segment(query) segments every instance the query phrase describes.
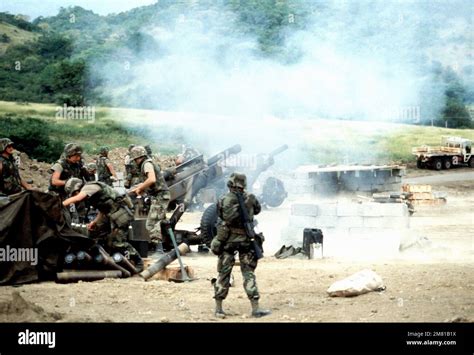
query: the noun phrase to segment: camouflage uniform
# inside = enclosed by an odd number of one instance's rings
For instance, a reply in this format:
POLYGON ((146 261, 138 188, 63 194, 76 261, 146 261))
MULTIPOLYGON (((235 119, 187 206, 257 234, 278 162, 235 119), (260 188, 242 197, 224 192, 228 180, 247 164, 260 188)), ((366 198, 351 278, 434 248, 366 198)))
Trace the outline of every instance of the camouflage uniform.
MULTIPOLYGON (((59 160, 52 166, 50 170, 51 174, 55 171, 61 170, 59 180, 67 180, 71 178, 77 178, 81 179, 85 181, 90 181, 91 178, 82 160, 77 163, 72 163, 67 160, 66 155, 67 148, 72 146, 72 144, 67 144, 64 152, 61 156, 59 160)), ((50 178, 48 190, 56 193, 60 196, 61 200, 67 199, 67 195, 64 189, 64 186, 56 186, 52 184, 52 175, 50 178)))
POLYGON ((244 288, 252 306, 252 316, 259 317, 272 313, 268 310, 260 309, 258 304, 260 296, 257 286, 254 272, 257 266, 258 260, 253 245, 245 231, 240 210, 237 193, 241 193, 248 214, 249 222, 253 221, 253 216, 259 214, 261 210, 261 206, 255 195, 245 193, 246 183, 246 176, 238 173, 232 173, 227 184, 231 191, 219 199, 217 206, 217 212, 222 221, 217 230, 217 234, 211 243, 211 250, 219 256, 217 268, 219 274, 217 279, 214 283, 216 306, 215 316, 220 317, 225 317, 225 313, 222 308, 222 302, 227 296, 229 291, 231 274, 235 261, 235 253, 239 253, 240 266, 244 281, 244 288))
POLYGON ((141 182, 140 171, 137 164, 132 159, 131 160, 129 155, 127 155, 125 159, 125 166, 126 176, 125 180, 124 185, 125 188, 129 188, 132 186, 136 185, 141 182))
POLYGON ((161 231, 161 221, 166 219, 166 214, 170 200, 170 193, 160 168, 157 164, 153 163, 152 159, 147 158, 139 165, 142 181, 146 180, 145 168, 145 164, 149 163, 153 166, 156 178, 155 184, 150 187, 145 191, 151 198, 151 204, 146 223, 146 228, 149 232, 150 238, 153 243, 161 243, 163 239, 161 231))
POLYGON ((102 182, 110 186, 113 186, 113 182, 111 178, 112 175, 107 165, 107 164, 111 163, 110 159, 107 159, 109 158, 105 156, 101 156, 97 158, 96 163, 97 167, 98 181, 102 182))
POLYGON ((111 187, 102 182, 89 182, 82 187, 81 191, 88 195, 86 202, 89 206, 93 206, 101 212, 103 218, 96 222, 96 228, 90 232, 90 237, 99 241, 109 253, 120 252, 136 263, 141 263, 141 257, 137 251, 128 241, 129 226, 133 220, 133 213, 131 209, 131 202, 127 202, 126 197, 121 196, 111 187))
POLYGON ((0 194, 11 195, 22 191, 21 179, 19 173, 14 157, 11 154, 8 158, 2 155, 8 145, 13 144, 9 139, 3 139, 0 145, 0 148, 3 148, 0 154, 0 194))
MULTIPOLYGON (((257 261, 253 247, 243 228, 242 222, 240 218, 238 201, 235 193, 231 191, 221 198, 218 202, 218 214, 223 222, 218 228, 217 238, 223 243, 223 252, 219 256, 217 269, 219 275, 215 284, 215 298, 224 300, 227 296, 230 285, 230 278, 233 267, 235 263, 235 255, 238 251, 241 271, 244 279, 244 288, 248 298, 258 300, 260 297, 257 286, 254 272, 257 266, 257 261)), ((249 194, 243 193, 244 199, 250 218, 261 212, 261 205, 253 194, 249 194)))

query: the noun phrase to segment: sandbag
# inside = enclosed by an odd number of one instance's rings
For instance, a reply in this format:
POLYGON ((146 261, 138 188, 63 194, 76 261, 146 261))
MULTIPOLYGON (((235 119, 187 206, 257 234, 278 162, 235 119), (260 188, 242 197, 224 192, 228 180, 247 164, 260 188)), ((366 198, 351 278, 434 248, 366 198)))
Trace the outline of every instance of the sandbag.
POLYGON ((327 292, 330 296, 335 297, 348 297, 355 296, 369 292, 374 291, 380 291, 386 289, 380 276, 373 271, 369 269, 365 269, 354 274, 347 278, 335 282, 328 288, 327 292))

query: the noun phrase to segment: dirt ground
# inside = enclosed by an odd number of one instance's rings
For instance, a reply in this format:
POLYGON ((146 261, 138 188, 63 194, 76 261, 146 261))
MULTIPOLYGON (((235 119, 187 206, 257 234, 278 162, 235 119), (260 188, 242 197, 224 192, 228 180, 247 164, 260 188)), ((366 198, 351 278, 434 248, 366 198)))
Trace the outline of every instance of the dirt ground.
MULTIPOLYGON (((235 281, 224 306, 228 314, 226 319, 216 319, 213 314, 213 290, 210 280, 216 276, 216 257, 211 254, 205 255, 194 252, 184 257, 184 262, 195 270, 197 280, 186 283, 175 283, 164 281, 144 281, 138 277, 61 285, 53 282, 46 282, 16 287, 0 287, 0 322, 91 322, 357 322, 474 322, 474 316, 474 242, 474 178, 470 169, 458 169, 441 175, 467 173, 467 181, 454 181, 444 178, 432 185, 434 191, 446 191, 448 198, 445 206, 419 208, 411 218, 411 230, 420 240, 391 260, 373 258, 365 260, 354 260, 330 258, 308 260, 298 256, 281 260, 271 256, 281 244, 264 227, 271 226, 277 229, 288 208, 287 204, 278 211, 265 211, 259 219, 267 238, 266 257, 260 261, 256 273, 263 306, 271 309, 273 313, 267 317, 256 319, 250 317, 250 305, 242 287, 242 277, 236 265, 234 273, 235 281), (385 291, 369 293, 352 298, 330 297, 325 292, 332 283, 368 267, 380 275, 386 287, 385 291)), ((408 171, 407 178, 437 175, 438 171, 408 171)), ((185 214, 183 225, 191 226, 198 221, 200 213, 185 214)))

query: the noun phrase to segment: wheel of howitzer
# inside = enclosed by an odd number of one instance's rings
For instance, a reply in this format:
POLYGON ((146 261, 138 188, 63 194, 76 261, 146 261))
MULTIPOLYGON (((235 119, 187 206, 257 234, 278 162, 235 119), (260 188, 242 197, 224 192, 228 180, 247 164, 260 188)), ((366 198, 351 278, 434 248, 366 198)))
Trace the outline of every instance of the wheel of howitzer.
POLYGON ((201 218, 200 228, 204 243, 209 247, 212 239, 217 233, 217 225, 218 221, 217 208, 217 204, 214 203, 207 207, 204 212, 201 218))
POLYGON ((265 182, 263 186, 262 193, 262 201, 267 205, 271 207, 277 207, 281 205, 287 196, 287 193, 281 180, 274 177, 269 177, 265 182))

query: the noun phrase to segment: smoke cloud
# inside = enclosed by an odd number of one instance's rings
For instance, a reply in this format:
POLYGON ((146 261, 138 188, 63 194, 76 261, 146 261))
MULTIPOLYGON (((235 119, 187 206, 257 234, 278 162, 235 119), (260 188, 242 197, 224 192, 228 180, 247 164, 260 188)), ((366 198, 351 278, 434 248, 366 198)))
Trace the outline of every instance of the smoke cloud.
POLYGON ((468 56, 469 28, 472 24, 469 1, 445 2, 411 2, 336 1, 331 3, 310 2, 301 4, 309 10, 305 26, 295 26, 303 19, 294 14, 288 13, 288 24, 285 28, 283 54, 276 57, 262 56, 256 36, 238 30, 236 15, 227 8, 213 6, 211 10, 194 7, 163 24, 144 24, 142 34, 153 37, 156 46, 143 48, 130 61, 119 52, 116 56, 125 60, 94 67, 107 84, 105 90, 117 106, 144 107, 158 110, 155 124, 172 124, 185 123, 188 141, 215 150, 238 142, 243 145, 251 144, 259 151, 269 151, 268 146, 298 141, 304 133, 304 125, 295 123, 294 119, 342 119, 390 122, 399 119, 407 111, 413 120, 434 115, 443 105, 443 88, 434 78, 431 68, 434 61, 459 67, 472 64, 473 58, 468 56), (449 41, 454 36, 462 37, 455 52, 449 53, 449 41), (182 121, 169 116, 165 112, 191 113, 182 121))

